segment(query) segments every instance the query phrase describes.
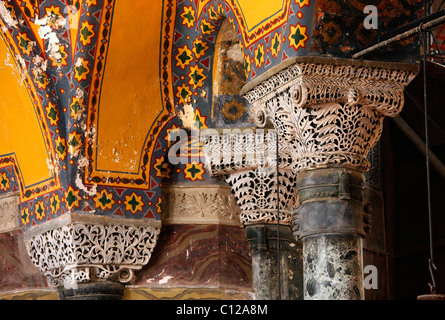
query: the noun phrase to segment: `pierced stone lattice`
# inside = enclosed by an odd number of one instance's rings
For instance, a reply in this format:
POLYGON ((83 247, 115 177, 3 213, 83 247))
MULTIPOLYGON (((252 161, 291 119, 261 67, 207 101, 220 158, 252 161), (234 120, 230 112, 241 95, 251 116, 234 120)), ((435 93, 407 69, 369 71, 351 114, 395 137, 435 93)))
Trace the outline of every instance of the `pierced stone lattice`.
POLYGON ((277 194, 277 184, 276 172, 270 168, 259 168, 254 170, 244 171, 232 174, 226 178, 226 182, 231 186, 241 210, 240 220, 245 225, 260 223, 277 223, 277 203, 279 203, 280 212, 279 220, 281 224, 291 225, 292 221, 292 209, 296 202, 296 178, 291 170, 279 170, 279 186, 277 194), (279 193, 279 202, 276 200, 279 193))
POLYGON ((62 285, 74 285, 78 283, 99 280, 110 280, 125 283, 131 282, 135 276, 133 271, 141 268, 148 263, 157 240, 160 230, 150 227, 138 227, 114 225, 95 225, 73 224, 59 227, 55 229, 46 231, 30 239, 25 242, 31 260, 47 278, 50 286, 56 287, 62 285))
POLYGON ((224 176, 226 181, 231 187, 241 211, 240 220, 245 225, 260 223, 277 223, 277 208, 279 204, 280 214, 279 220, 281 224, 291 224, 292 216, 292 210, 296 202, 296 178, 291 169, 291 157, 284 144, 279 144, 279 186, 277 190, 277 179, 276 166, 277 162, 276 145, 276 135, 275 130, 249 129, 244 132, 209 135, 205 137, 203 151, 206 155, 206 165, 210 174, 224 176), (277 200, 277 191, 279 195, 277 200))

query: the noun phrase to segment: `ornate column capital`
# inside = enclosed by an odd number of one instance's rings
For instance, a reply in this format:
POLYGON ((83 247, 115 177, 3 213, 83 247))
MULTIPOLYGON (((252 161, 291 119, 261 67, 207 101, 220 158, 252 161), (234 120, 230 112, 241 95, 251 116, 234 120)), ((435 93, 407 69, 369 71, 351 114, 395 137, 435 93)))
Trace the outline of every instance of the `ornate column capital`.
POLYGON ((257 126, 264 126, 267 118, 271 119, 282 140, 292 145, 293 169, 297 172, 307 169, 332 165, 338 165, 355 169, 363 172, 369 170, 369 163, 365 156, 380 138, 384 116, 396 116, 402 109, 404 102, 403 90, 415 76, 418 70, 417 66, 408 64, 378 62, 316 57, 302 57, 293 59, 293 63, 271 75, 267 73, 268 79, 259 79, 245 87, 243 96, 251 103, 257 126))
POLYGON ((303 241, 304 299, 362 299, 364 295, 361 240, 369 229, 370 210, 369 205, 363 203, 364 172, 368 170, 370 165, 366 157, 369 151, 377 142, 381 135, 384 117, 397 115, 402 109, 404 102, 403 90, 415 76, 418 68, 414 65, 316 57, 306 57, 290 60, 281 70, 273 70, 243 88, 244 96, 251 104, 257 126, 264 126, 270 118, 278 133, 280 141, 291 149, 293 173, 297 175, 296 186, 299 198, 298 208, 294 213, 294 235, 303 241), (343 267, 336 270, 331 268, 333 262, 343 267))
POLYGON ((157 241, 161 225, 161 221, 119 219, 92 215, 71 213, 50 221, 42 225, 36 226, 26 231, 25 236, 25 244, 29 255, 32 261, 47 278, 50 286, 55 288, 76 289, 78 285, 95 282, 110 282, 124 284, 130 284, 134 279, 134 271, 140 269, 147 264, 157 241))
POLYGON ((241 222, 245 225, 264 223, 277 223, 277 204, 279 203, 280 212, 280 223, 291 225, 293 207, 296 202, 296 178, 290 166, 291 162, 291 156, 284 144, 279 145, 279 179, 280 185, 278 189, 279 197, 279 202, 277 201, 277 170, 276 134, 275 130, 269 129, 246 128, 240 129, 211 130, 203 133, 202 137, 207 169, 211 176, 223 176, 225 180, 231 187, 241 211, 241 222))

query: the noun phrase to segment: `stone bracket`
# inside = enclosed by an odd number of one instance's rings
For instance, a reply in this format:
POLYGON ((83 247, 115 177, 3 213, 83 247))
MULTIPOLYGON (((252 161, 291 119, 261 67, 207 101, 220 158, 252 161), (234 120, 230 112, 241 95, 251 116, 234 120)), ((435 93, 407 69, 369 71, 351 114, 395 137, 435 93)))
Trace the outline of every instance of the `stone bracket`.
POLYGON ((240 218, 241 210, 237 203, 234 195, 233 195, 230 187, 225 185, 209 184, 204 185, 188 184, 164 184, 162 192, 162 219, 163 225, 176 224, 218 224, 236 226, 242 226, 240 218))
POLYGON ((13 231, 21 229, 20 221, 19 204, 19 195, 18 191, 13 193, 7 193, 0 196, 0 233, 13 231))

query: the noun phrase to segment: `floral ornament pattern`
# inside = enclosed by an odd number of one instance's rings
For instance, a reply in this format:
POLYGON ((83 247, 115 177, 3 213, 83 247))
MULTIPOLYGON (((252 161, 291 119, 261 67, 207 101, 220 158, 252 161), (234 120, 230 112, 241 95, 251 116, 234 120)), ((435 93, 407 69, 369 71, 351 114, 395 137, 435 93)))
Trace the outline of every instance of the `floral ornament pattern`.
POLYGON ((261 68, 265 60, 264 59, 264 46, 263 44, 259 44, 257 48, 255 49, 255 53, 254 57, 255 61, 255 65, 257 68, 261 68))
POLYGON ((181 86, 177 87, 177 91, 176 96, 179 100, 178 101, 179 104, 185 104, 191 102, 189 101, 192 94, 192 93, 189 88, 186 84, 182 84, 181 86))
POLYGON ((77 190, 74 190, 70 185, 68 189, 65 193, 65 201, 69 210, 71 210, 74 208, 80 207, 79 200, 80 202, 79 192, 81 191, 77 190))
POLYGON ((57 126, 59 119, 59 115, 58 111, 56 107, 53 103, 49 102, 48 106, 46 107, 45 108, 47 112, 47 117, 50 121, 50 124, 56 126, 57 126))
POLYGON ((85 108, 84 105, 84 99, 82 98, 77 97, 73 97, 72 103, 70 105, 70 116, 74 119, 78 119, 85 108))
POLYGON ((19 46, 22 50, 23 54, 28 55, 30 55, 33 50, 35 43, 33 43, 26 33, 19 32, 17 38, 19 46))
POLYGON ((50 198, 50 206, 51 212, 52 214, 56 214, 59 211, 60 207, 60 202, 59 195, 57 194, 53 194, 50 198))
POLYGON ((204 164, 202 163, 198 163, 195 161, 191 162, 193 163, 189 163, 185 164, 184 173, 184 178, 193 181, 199 180, 203 180, 203 175, 205 172, 204 167, 203 169, 204 164))
POLYGON ((86 60, 82 57, 77 60, 77 61, 74 68, 75 72, 74 78, 78 81, 86 80, 90 70, 88 66, 88 60, 86 60))
POLYGON ((189 80, 188 84, 193 85, 194 90, 195 89, 199 87, 202 87, 203 85, 204 80, 207 78, 204 74, 204 70, 203 68, 199 68, 198 65, 196 65, 192 67, 191 66, 189 76, 190 80, 189 80))
POLYGON ((234 100, 231 101, 225 104, 221 110, 221 112, 228 120, 235 121, 238 119, 242 118, 243 116, 247 111, 247 110, 243 103, 234 100))
POLYGON ((7 191, 10 187, 10 185, 8 177, 7 178, 6 173, 0 173, 0 191, 7 191))
POLYGON ((82 145, 81 138, 81 134, 74 131, 69 134, 68 145, 68 153, 72 156, 76 156, 78 153, 82 145))
POLYGON ((68 64, 67 60, 68 56, 68 55, 65 49, 67 47, 64 45, 60 45, 55 53, 49 56, 49 58, 51 61, 53 66, 59 68, 63 66, 67 66, 68 64))
POLYGON ((190 7, 184 7, 184 11, 183 12, 180 16, 182 17, 182 24, 187 26, 189 29, 194 26, 195 20, 195 11, 192 6, 188 6, 190 7))
POLYGON ((144 205, 144 204, 142 200, 142 196, 140 196, 133 192, 131 195, 126 195, 125 198, 125 202, 124 202, 126 210, 131 212, 133 215, 137 212, 140 211, 141 213, 144 205))
POLYGON ((88 45, 92 43, 92 39, 95 35, 94 29, 94 25, 91 24, 87 21, 83 21, 80 30, 80 36, 81 34, 80 40, 84 46, 88 45))
POLYGON ((278 58, 278 53, 280 52, 281 46, 281 33, 275 33, 271 41, 271 48, 272 56, 276 58, 278 58))
POLYGON ((30 216, 29 209, 30 208, 26 207, 22 209, 21 214, 21 219, 23 226, 26 226, 30 221, 30 216))
POLYGON ((194 52, 196 60, 197 59, 198 59, 205 55, 207 49, 209 49, 208 45, 203 41, 197 38, 193 43, 193 47, 192 51, 194 52))
POLYGON ((193 59, 192 57, 192 53, 187 46, 186 44, 184 47, 178 49, 178 53, 175 57, 176 61, 177 61, 176 66, 179 66, 183 71, 187 65, 188 66, 193 59))
POLYGON ((98 192, 94 198, 95 203, 95 207, 104 210, 108 209, 112 209, 112 207, 115 202, 113 199, 113 194, 106 191, 108 190, 104 189, 100 192, 98 192))
POLYGON ((45 212, 43 202, 39 202, 35 205, 35 209, 36 219, 38 220, 42 220, 45 216, 45 212))
POLYGON ((55 149, 58 155, 60 160, 64 160, 66 157, 67 151, 66 142, 65 138, 58 136, 55 140, 55 149))
POLYGON ((294 48, 296 50, 300 49, 301 47, 305 48, 306 47, 306 43, 308 39, 307 31, 307 27, 300 25, 300 23, 296 23, 298 24, 294 26, 290 26, 290 33, 288 37, 289 41, 289 46, 294 48))

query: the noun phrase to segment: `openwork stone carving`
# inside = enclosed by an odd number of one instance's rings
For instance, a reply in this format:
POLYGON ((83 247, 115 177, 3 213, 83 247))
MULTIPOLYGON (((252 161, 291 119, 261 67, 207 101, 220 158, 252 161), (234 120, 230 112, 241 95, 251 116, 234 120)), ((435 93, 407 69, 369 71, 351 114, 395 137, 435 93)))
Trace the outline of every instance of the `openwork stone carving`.
MULTIPOLYGON (((363 172, 369 170, 369 162, 366 158, 367 154, 380 138, 384 116, 396 116, 402 109, 404 102, 403 90, 415 76, 417 69, 405 66, 372 64, 358 61, 349 61, 326 58, 301 59, 294 64, 270 77, 243 95, 252 105, 252 109, 255 114, 263 113, 272 120, 281 140, 291 145, 294 171, 298 172, 305 169, 330 165, 339 165, 357 169, 363 172)), ((264 120, 256 124, 262 125, 264 120)))
POLYGON ((379 141, 385 116, 396 116, 404 105, 403 91, 416 74, 417 66, 399 64, 314 57, 294 58, 282 69, 265 80, 259 79, 243 87, 244 97, 251 103, 257 126, 267 124, 266 117, 272 121, 282 143, 288 146, 292 155, 292 170, 298 176, 296 188, 299 196, 298 208, 294 214, 294 236, 303 241, 304 299, 361 299, 363 295, 363 268, 361 258, 361 238, 369 232, 371 211, 369 205, 363 203, 364 172, 371 166, 366 158, 369 151, 379 141), (349 269, 347 273, 337 272, 330 267, 331 262, 346 266, 342 270, 349 269))
POLYGON ((204 144, 203 151, 206 155, 206 166, 212 176, 220 175, 224 177, 226 181, 231 187, 241 211, 241 220, 244 225, 263 223, 276 223, 277 219, 278 205, 280 213, 279 219, 281 224, 291 224, 292 216, 292 210, 296 202, 296 178, 291 169, 290 164, 292 163, 290 154, 283 144, 279 145, 278 165, 279 169, 279 188, 277 188, 277 166, 276 137, 275 130, 253 129, 248 129, 241 132, 233 132, 227 131, 220 134, 211 134, 204 137, 204 144))
POLYGON ((268 168, 257 168, 259 169, 238 172, 230 175, 226 180, 232 188, 238 203, 241 208, 241 219, 244 225, 263 223, 277 223, 277 203, 279 203, 280 213, 280 224, 291 224, 292 216, 292 209, 296 202, 295 176, 291 170, 279 169, 279 186, 277 195, 277 183, 276 172, 268 168), (279 202, 276 200, 279 194, 279 202))
POLYGON ((74 287, 79 283, 109 280, 126 284, 134 280, 134 271, 140 269, 148 263, 158 238, 160 227, 160 221, 145 223, 138 222, 132 223, 127 220, 73 214, 51 221, 33 230, 28 231, 25 235, 25 244, 32 261, 47 278, 50 286, 55 287, 61 286, 74 287))

